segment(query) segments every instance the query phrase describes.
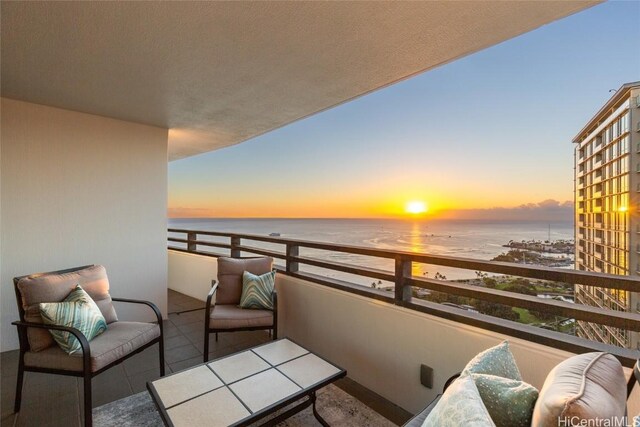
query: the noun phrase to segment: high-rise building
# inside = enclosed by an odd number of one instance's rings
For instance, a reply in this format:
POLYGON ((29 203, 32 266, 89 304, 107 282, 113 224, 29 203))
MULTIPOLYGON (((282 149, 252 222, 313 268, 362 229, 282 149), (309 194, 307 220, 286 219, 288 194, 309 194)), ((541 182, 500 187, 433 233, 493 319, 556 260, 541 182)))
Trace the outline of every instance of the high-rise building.
MULTIPOLYGON (((640 81, 622 85, 608 101, 587 123, 573 140, 575 144, 575 213, 576 269, 622 275, 640 275, 640 81)), ((614 310, 640 312, 640 293, 615 290, 591 286, 575 285, 575 302, 614 310)), ((578 336, 627 348, 640 348, 640 334, 593 323, 580 321, 576 329, 578 336)))

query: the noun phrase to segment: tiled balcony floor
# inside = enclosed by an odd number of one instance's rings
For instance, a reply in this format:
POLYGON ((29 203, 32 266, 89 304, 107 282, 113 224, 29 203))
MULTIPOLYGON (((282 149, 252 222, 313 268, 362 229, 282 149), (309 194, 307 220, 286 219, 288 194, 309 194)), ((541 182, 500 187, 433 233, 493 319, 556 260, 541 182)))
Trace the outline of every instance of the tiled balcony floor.
MULTIPOLYGON (((13 413, 13 408, 17 371, 18 351, 0 353, 1 426, 81 426, 82 398, 82 379, 49 374, 25 373, 22 407, 18 418, 13 413)), ((169 290, 169 319, 164 322, 166 374, 202 363, 204 310, 188 312, 183 311, 204 307, 203 302, 169 290)), ((94 407, 146 390, 146 382, 159 377, 157 346, 151 347, 94 378, 93 383, 93 403, 94 407)), ((410 417, 409 413, 346 377, 337 383, 339 387, 395 423, 401 425, 410 417)), ((221 333, 217 343, 211 335, 210 346, 210 360, 255 346, 270 340, 268 333, 262 331, 221 333)))

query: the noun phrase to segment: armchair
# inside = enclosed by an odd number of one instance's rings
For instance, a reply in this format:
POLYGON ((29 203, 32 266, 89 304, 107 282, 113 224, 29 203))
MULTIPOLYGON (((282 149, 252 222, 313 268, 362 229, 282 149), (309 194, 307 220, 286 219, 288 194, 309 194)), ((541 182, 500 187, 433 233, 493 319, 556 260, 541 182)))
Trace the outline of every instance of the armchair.
POLYGON ((215 333, 218 341, 218 333, 225 332, 259 330, 271 330, 274 340, 277 339, 277 292, 272 293, 274 310, 242 309, 238 307, 242 292, 242 277, 244 270, 260 276, 272 270, 273 259, 269 257, 237 258, 218 257, 218 280, 213 280, 211 289, 207 296, 205 312, 204 345, 204 363, 208 361, 210 333, 215 333))
POLYGON ((14 412, 20 412, 24 372, 37 372, 82 377, 84 385, 84 425, 88 427, 92 426, 92 378, 148 347, 157 343, 159 348, 160 376, 165 375, 162 314, 152 302, 122 298, 111 298, 109 294, 109 285, 105 268, 98 264, 13 278, 20 319, 12 324, 17 326, 20 346, 14 412), (89 342, 79 330, 71 327, 48 325, 43 324, 37 305, 42 302, 58 302, 63 300, 76 284, 80 284, 96 303, 108 324, 107 330, 89 342), (146 305, 154 312, 157 323, 128 322, 118 320, 112 302, 117 302, 146 305), (49 330, 59 330, 69 332, 81 343, 81 354, 68 355, 56 345, 51 336, 49 330))

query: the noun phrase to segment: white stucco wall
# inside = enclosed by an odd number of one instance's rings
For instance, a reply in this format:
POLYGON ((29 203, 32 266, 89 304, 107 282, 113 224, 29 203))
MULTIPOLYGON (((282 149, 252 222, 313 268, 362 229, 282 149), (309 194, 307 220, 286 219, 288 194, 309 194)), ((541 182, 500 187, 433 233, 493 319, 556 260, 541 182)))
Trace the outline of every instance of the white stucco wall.
POLYGON ((478 353, 507 339, 517 361, 524 380, 540 389, 548 373, 559 362, 571 356, 570 353, 433 316, 286 276, 280 275, 278 282, 280 336, 288 336, 310 349, 345 368, 351 378, 412 413, 418 412, 441 391, 445 381, 452 375, 462 370, 468 361, 478 353), (428 389, 420 384, 420 364, 426 364, 434 369, 434 389, 428 389))
POLYGON ((205 301, 208 294, 211 288, 211 281, 217 278, 217 258, 203 256, 170 250, 168 261, 169 265, 168 282, 168 288, 181 293, 200 300, 205 301))
MULTIPOLYGON (((0 241, 1 351, 18 348, 17 335, 11 321, 18 319, 12 280, 13 276, 90 264, 102 264, 107 267, 113 296, 147 299, 155 302, 166 315, 167 263, 166 238, 167 176, 167 130, 118 120, 2 98, 1 111, 1 143, 0 241)), ((115 306, 121 318, 145 318, 137 311, 119 304, 115 306)))

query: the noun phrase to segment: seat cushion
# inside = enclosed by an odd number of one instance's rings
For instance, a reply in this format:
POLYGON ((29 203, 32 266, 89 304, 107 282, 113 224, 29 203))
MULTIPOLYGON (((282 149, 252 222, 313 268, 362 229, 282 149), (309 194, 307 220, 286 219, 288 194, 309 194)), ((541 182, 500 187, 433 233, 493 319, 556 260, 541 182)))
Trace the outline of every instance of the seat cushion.
MULTIPOLYGON (((91 371, 95 372, 131 353, 160 336, 160 329, 158 325, 153 323, 131 322, 115 322, 110 324, 105 332, 98 336, 90 343, 91 357, 91 371)), ((25 353, 25 365, 31 367, 61 369, 73 371, 83 371, 83 360, 81 351, 69 355, 57 346, 53 346, 39 352, 30 351, 25 353)))
POLYGON ((607 422, 611 425, 617 425, 626 414, 626 384, 623 370, 621 364, 613 355, 607 353, 593 352, 574 356, 558 364, 548 375, 542 388, 534 409, 531 427, 543 427, 551 425, 558 425, 559 420, 566 420, 566 425, 577 425, 584 420, 584 426, 596 419, 602 422, 607 422))
POLYGON ((217 265, 218 269, 218 278, 219 286, 215 296, 216 300, 216 304, 231 304, 238 305, 240 301, 242 290, 242 280, 243 272, 247 271, 255 275, 261 275, 270 272, 272 269, 273 259, 269 257, 249 258, 239 258, 219 257, 217 265))
POLYGON ((253 309, 243 309, 233 305, 220 305, 216 304, 211 312, 209 327, 213 329, 229 329, 255 327, 271 327, 273 324, 273 312, 269 310, 253 309))
MULTIPOLYGON (((25 312, 25 318, 26 322, 43 323, 39 308, 40 303, 62 302, 76 286, 80 285, 95 302, 108 324, 117 321, 117 316, 109 294, 109 283, 105 268, 99 265, 72 272, 60 274, 47 274, 39 276, 21 278, 17 285, 22 298, 21 304, 25 312)), ((47 330, 29 328, 27 332, 30 350, 36 352, 54 345, 53 338, 47 330)))

